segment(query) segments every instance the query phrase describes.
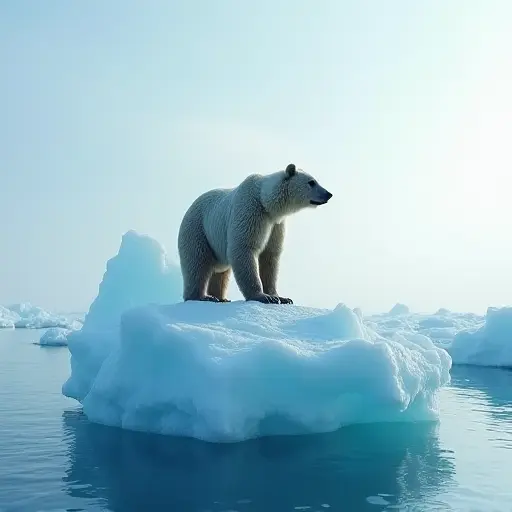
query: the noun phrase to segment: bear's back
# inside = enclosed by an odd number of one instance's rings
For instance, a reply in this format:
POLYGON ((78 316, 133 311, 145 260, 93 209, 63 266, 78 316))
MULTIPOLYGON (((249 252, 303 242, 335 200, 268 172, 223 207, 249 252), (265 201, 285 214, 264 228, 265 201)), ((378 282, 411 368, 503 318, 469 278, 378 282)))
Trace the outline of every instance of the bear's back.
POLYGON ((236 187, 229 189, 217 189, 211 190, 202 195, 201 203, 202 209, 202 221, 207 239, 210 246, 214 252, 218 261, 223 265, 228 265, 227 247, 228 243, 230 226, 233 224, 233 217, 250 214, 252 213, 256 214, 254 202, 259 203, 259 187, 258 185, 260 176, 256 175, 251 175, 246 178, 236 187))

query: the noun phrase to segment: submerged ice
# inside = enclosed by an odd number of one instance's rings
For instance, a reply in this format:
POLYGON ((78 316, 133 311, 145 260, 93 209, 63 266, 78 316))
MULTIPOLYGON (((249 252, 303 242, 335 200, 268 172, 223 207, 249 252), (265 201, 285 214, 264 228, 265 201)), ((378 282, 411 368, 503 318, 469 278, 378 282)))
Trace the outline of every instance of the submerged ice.
POLYGON ((386 337, 364 323, 360 311, 355 312, 340 303, 333 311, 290 305, 270 305, 241 301, 223 304, 181 301, 181 280, 178 268, 168 262, 160 245, 150 238, 131 232, 123 237, 119 253, 109 262, 98 295, 85 319, 83 328, 67 336, 71 359, 71 375, 63 386, 63 393, 81 402, 86 415, 94 422, 136 430, 191 437, 214 442, 232 442, 268 435, 329 432, 353 423, 431 420, 438 419, 437 390, 448 382, 451 359, 447 352, 420 333, 393 332, 392 336, 386 337))

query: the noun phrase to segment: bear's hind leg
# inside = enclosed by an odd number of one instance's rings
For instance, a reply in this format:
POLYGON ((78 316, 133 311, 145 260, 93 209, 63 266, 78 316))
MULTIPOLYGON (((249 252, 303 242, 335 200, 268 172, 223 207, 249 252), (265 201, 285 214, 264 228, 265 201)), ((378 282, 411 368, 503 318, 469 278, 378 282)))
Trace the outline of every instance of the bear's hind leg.
POLYGON ((188 286, 185 287, 183 296, 185 301, 193 300, 204 301, 219 302, 218 298, 206 292, 211 273, 208 268, 203 267, 195 270, 192 279, 188 279, 188 286))
POLYGON ((227 298, 227 290, 229 282, 231 270, 230 269, 219 273, 215 273, 211 276, 208 287, 208 295, 212 296, 216 298, 221 302, 230 302, 227 298))
POLYGON ((179 247, 180 253, 180 261, 183 279, 183 295, 184 301, 194 300, 218 302, 219 300, 215 297, 207 294, 207 290, 209 281, 212 276, 214 268, 214 256, 207 242, 206 238, 204 234, 196 239, 182 237, 179 247))

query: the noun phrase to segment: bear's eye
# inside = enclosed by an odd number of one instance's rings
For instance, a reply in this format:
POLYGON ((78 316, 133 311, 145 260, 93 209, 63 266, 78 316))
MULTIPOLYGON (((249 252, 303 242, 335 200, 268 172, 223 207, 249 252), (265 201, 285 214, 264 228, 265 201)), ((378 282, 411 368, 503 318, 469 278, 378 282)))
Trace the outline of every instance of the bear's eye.
POLYGON ((312 187, 316 185, 316 181, 314 180, 310 180, 309 182, 308 180, 308 184, 311 188, 312 187))

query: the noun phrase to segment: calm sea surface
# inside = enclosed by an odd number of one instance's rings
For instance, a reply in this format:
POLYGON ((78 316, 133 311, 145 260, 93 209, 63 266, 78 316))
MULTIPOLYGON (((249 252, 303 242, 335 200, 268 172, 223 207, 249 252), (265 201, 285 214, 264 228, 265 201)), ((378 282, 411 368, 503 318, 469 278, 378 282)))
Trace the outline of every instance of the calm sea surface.
POLYGON ((0 330, 0 511, 32 511, 81 510, 202 512, 366 511, 401 510, 512 511, 512 372, 498 369, 456 368, 452 369, 452 385, 440 394, 442 414, 440 424, 357 426, 326 435, 267 439, 231 445, 214 445, 195 441, 129 432, 92 424, 83 416, 77 403, 61 395, 61 386, 69 374, 69 354, 66 348, 44 348, 31 344, 40 338, 42 331, 0 330))

